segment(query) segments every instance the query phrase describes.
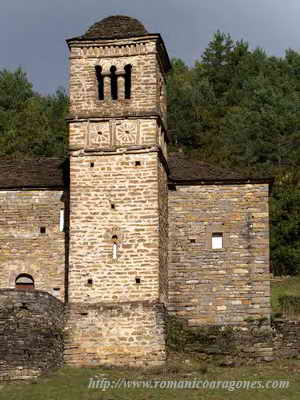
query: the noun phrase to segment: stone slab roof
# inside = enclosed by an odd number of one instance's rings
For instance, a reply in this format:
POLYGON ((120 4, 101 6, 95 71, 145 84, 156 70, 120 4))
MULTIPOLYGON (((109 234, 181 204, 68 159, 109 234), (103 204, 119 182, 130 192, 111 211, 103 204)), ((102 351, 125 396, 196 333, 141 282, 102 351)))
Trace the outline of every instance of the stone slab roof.
POLYGON ((75 42, 80 42, 99 41, 136 38, 142 37, 155 38, 159 42, 158 50, 161 55, 165 72, 167 72, 171 69, 171 65, 166 48, 160 34, 158 33, 149 33, 140 21, 131 17, 123 15, 114 15, 101 20, 92 25, 83 35, 70 38, 66 40, 69 47, 75 42))
POLYGON ((235 171, 217 167, 211 164, 197 160, 194 160, 190 158, 183 153, 170 153, 168 160, 168 164, 170 171, 169 180, 176 182, 187 182, 211 183, 242 183, 259 183, 261 182, 272 183, 274 178, 268 177, 263 177, 247 176, 235 171))
POLYGON ((67 163, 64 159, 54 158, 43 158, 27 160, 19 160, 4 158, 0 158, 0 189, 19 188, 55 188, 64 187, 68 183, 67 172, 67 163))
MULTIPOLYGON (((57 158, 43 158, 27 160, 19 160, 4 158, 0 158, 0 189, 35 188, 62 188, 68 186, 69 177, 68 176, 68 160, 57 158)), ((202 161, 193 160, 181 153, 171 153, 168 159, 168 164, 170 172, 169 177, 169 182, 187 184, 240 183, 273 183, 273 178, 269 177, 260 177, 246 176, 233 171, 220 168, 202 161)))
POLYGON ((94 39, 104 39, 111 38, 109 39, 127 38, 140 36, 145 35, 148 33, 147 31, 141 22, 134 18, 122 15, 115 15, 103 19, 99 21, 94 24, 81 36, 77 39, 87 39, 85 40, 94 39))

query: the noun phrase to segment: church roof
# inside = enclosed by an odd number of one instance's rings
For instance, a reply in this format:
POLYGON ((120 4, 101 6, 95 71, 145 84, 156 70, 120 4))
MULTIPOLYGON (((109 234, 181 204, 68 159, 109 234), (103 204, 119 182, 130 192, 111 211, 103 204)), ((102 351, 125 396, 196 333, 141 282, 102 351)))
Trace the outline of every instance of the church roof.
POLYGON ((145 35, 148 33, 144 26, 141 22, 134 18, 122 15, 115 15, 103 19, 99 21, 94 24, 81 36, 77 39, 108 39, 126 38, 145 35))
MULTIPOLYGON (((60 189, 67 186, 69 181, 68 160, 57 158, 44 158, 23 160, 19 160, 4 158, 0 158, 0 189, 7 189, 30 188, 55 188, 60 189)), ((179 184, 204 184, 253 183, 272 183, 274 178, 266 177, 253 177, 246 176, 231 170, 220 168, 208 163, 192 159, 182 153, 171 153, 168 159, 169 175, 169 182, 179 184)))
POLYGON ((122 15, 116 15, 105 18, 91 26, 84 35, 85 38, 107 38, 105 37, 114 38, 122 38, 127 37, 138 36, 143 35, 148 33, 144 26, 141 22, 134 18, 122 15))
POLYGON ((192 159, 183 153, 171 153, 168 159, 168 164, 170 171, 169 179, 174 182, 183 183, 196 182, 209 184, 216 183, 259 183, 261 182, 272 183, 274 178, 268 177, 258 177, 245 175, 233 170, 221 168, 209 163, 192 159))
POLYGON ((15 188, 60 188, 66 186, 68 181, 67 174, 67 164, 64 159, 54 158, 44 158, 23 160, 19 160, 4 158, 0 158, 0 188, 4 189, 15 188))

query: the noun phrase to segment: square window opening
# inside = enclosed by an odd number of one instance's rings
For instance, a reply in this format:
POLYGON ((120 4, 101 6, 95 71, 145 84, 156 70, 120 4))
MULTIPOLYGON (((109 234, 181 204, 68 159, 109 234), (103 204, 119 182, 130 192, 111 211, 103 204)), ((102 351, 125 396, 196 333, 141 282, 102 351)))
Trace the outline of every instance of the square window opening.
POLYGON ((215 232, 217 233, 212 233, 212 249, 222 249, 223 247, 223 233, 221 232, 215 232))

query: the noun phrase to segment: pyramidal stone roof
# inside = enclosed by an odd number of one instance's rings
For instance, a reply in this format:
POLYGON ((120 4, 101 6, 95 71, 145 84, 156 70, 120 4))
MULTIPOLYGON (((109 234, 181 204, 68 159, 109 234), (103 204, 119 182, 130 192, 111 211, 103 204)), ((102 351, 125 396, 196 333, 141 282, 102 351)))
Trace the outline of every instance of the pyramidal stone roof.
POLYGON ((85 34, 80 37, 82 39, 89 39, 122 38, 127 38, 137 36, 145 35, 148 33, 144 26, 141 22, 134 18, 122 15, 116 15, 105 18, 98 22, 94 24, 87 30, 85 34))

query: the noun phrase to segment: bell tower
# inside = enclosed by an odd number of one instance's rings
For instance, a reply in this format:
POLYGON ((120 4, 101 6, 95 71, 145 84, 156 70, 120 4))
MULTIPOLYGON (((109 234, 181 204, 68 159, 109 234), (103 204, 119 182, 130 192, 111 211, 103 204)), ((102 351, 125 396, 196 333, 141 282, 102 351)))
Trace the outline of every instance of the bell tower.
POLYGON ((78 365, 110 364, 115 365, 150 365, 162 363, 165 358, 164 311, 167 298, 167 248, 168 226, 167 197, 167 150, 165 77, 170 67, 169 59, 160 34, 150 34, 138 20, 124 16, 112 16, 92 25, 84 35, 67 40, 70 51, 70 110, 69 119, 70 197, 70 237, 68 291, 68 333, 65 356, 66 362, 78 365))

